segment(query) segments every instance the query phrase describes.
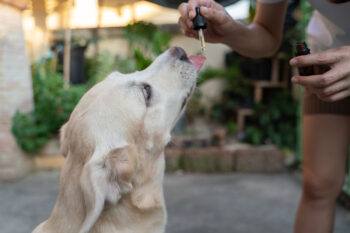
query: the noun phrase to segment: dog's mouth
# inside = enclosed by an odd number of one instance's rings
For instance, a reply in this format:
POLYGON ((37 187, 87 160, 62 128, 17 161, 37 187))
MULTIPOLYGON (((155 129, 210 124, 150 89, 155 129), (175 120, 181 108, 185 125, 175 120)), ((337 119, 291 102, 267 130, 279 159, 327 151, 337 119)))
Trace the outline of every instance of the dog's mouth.
POLYGON ((192 55, 188 57, 190 62, 193 64, 197 71, 199 71, 202 67, 203 66, 206 59, 206 57, 202 55, 192 55))

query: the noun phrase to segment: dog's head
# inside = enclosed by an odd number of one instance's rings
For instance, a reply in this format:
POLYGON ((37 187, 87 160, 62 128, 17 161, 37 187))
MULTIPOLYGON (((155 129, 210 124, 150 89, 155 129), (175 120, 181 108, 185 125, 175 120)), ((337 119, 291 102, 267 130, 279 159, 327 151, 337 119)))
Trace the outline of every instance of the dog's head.
MULTIPOLYGON (((188 57, 183 49, 175 47, 168 50, 161 55, 145 70, 129 74, 113 73, 89 90, 82 98, 72 113, 69 120, 63 127, 61 131, 61 148, 63 155, 67 158, 62 173, 61 190, 69 194, 60 197, 78 197, 75 187, 82 193, 87 216, 79 232, 88 232, 101 213, 104 206, 105 201, 115 204, 124 196, 122 203, 126 202, 142 210, 164 206, 162 195, 162 180, 164 169, 163 149, 170 139, 170 132, 183 111, 196 85, 197 73, 204 60, 201 56, 188 57), (74 192, 68 192, 74 188, 74 192), (70 183, 74 185, 66 185, 70 183)), ((140 222, 133 225, 142 225, 140 222)), ((78 205, 72 201, 73 205, 78 205)))
POLYGON ((156 145, 163 148, 170 139, 170 133, 176 122, 184 110, 187 102, 192 93, 195 88, 198 69, 203 63, 199 57, 188 57, 183 49, 174 47, 161 54, 148 68, 142 71, 129 74, 112 73, 106 79, 95 86, 85 94, 73 112, 67 126, 67 130, 76 135, 74 145, 93 144, 93 147, 108 147, 112 148, 133 143, 140 143, 141 138, 148 149, 152 150, 156 145))

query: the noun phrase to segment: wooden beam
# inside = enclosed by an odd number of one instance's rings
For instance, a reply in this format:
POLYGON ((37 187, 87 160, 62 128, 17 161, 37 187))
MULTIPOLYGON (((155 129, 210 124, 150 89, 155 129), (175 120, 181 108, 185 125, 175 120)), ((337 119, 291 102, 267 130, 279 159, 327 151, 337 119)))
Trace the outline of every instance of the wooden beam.
POLYGON ((70 16, 71 8, 73 3, 72 0, 68 0, 67 2, 66 11, 66 15, 65 20, 66 18, 65 27, 64 47, 64 56, 63 73, 65 83, 65 87, 68 87, 70 83, 70 70, 71 50, 71 39, 72 35, 70 21, 70 16))
POLYGON ((46 31, 47 27, 46 26, 46 19, 47 15, 46 8, 46 0, 33 0, 32 2, 33 14, 36 26, 37 26, 43 30, 44 31, 46 31))
POLYGON ((25 0, 0 0, 0 3, 2 3, 13 7, 21 11, 22 11, 28 8, 27 3, 25 0))

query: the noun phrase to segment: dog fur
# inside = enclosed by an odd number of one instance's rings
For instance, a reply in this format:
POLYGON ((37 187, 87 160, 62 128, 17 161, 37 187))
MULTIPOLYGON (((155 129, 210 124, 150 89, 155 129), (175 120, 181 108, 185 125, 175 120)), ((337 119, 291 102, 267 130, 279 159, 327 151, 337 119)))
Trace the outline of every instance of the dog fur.
POLYGON ((162 186, 165 166, 163 149, 170 139, 170 132, 184 109, 188 99, 192 93, 196 83, 197 71, 189 61, 184 51, 176 47, 170 49, 157 58, 152 65, 143 71, 129 74, 112 73, 103 81, 96 85, 84 95, 72 113, 69 120, 61 129, 61 151, 66 159, 61 173, 59 194, 53 210, 49 218, 35 229, 34 233, 164 233, 166 221, 166 212, 162 186))

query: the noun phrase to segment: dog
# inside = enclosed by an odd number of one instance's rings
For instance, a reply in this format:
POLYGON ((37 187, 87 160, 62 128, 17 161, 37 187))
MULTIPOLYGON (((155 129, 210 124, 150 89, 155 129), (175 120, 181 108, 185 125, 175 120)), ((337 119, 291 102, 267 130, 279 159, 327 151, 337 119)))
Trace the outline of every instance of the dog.
POLYGON ((115 72, 89 90, 81 99, 75 108, 66 124, 61 128, 61 151, 65 158, 65 162, 61 172, 59 193, 55 206, 49 218, 35 229, 32 233, 164 233, 166 223, 166 212, 162 187, 165 166, 164 149, 171 137, 171 130, 183 112, 187 103, 195 88, 198 71, 205 60, 199 56, 188 56, 182 48, 174 47, 164 52, 145 70, 129 74, 123 74, 115 72))

